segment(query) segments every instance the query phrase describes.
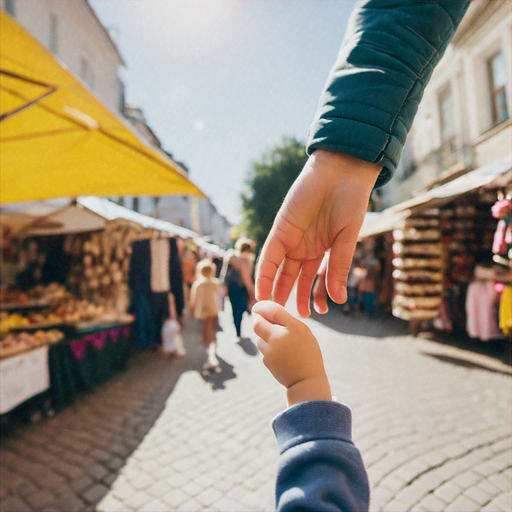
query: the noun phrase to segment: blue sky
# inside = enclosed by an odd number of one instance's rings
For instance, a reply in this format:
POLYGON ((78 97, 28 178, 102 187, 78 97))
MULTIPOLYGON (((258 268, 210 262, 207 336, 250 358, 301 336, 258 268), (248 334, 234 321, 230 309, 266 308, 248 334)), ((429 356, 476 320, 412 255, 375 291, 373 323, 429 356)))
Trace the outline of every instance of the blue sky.
POLYGON ((189 167, 191 179, 208 195, 221 213, 234 223, 240 222, 240 194, 251 166, 264 152, 279 143, 283 136, 294 136, 305 141, 327 75, 336 58, 354 2, 340 0, 93 0, 91 4, 104 24, 114 30, 115 38, 126 63, 122 75, 126 88, 128 102, 143 109, 149 124, 162 142, 164 148, 189 167))

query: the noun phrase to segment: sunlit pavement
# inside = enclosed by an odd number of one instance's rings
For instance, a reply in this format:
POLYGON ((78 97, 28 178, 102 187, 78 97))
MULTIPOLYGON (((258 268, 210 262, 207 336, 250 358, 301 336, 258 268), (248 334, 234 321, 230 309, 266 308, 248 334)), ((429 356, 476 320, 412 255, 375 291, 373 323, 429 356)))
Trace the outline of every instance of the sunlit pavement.
MULTIPOLYGON (((283 407, 284 395, 262 364, 254 344, 247 338, 240 344, 231 343, 234 333, 227 310, 222 319, 225 331, 219 333, 222 374, 210 377, 200 374, 204 358, 193 321, 188 320, 185 334, 188 356, 172 361, 155 352, 134 356, 127 370, 52 418, 20 428, 2 440, 1 477, 1 511, 33 510, 50 511, 96 510, 103 511, 271 511, 277 451, 269 420, 283 407)), ((511 511, 511 389, 510 367, 495 358, 408 336, 401 325, 395 322, 346 317, 336 310, 326 317, 308 322, 321 342, 334 394, 352 407, 354 414, 354 436, 368 468, 372 487, 372 510, 399 511, 511 511)), ((246 334, 250 334, 250 319, 246 319, 246 334)))

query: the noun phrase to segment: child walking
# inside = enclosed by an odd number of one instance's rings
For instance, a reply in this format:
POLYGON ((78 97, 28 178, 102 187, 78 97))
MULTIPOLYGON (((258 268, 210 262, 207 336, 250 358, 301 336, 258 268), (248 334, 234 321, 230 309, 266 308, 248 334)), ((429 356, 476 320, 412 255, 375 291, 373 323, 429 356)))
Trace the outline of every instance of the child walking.
POLYGON ((206 371, 220 373, 220 367, 216 352, 217 345, 216 336, 218 322, 219 300, 218 302, 219 282, 215 277, 216 268, 213 262, 209 258, 199 262, 197 266, 197 278, 192 286, 189 307, 191 312, 195 318, 200 320, 201 324, 201 342, 205 345, 207 352, 207 360, 203 368, 206 371))

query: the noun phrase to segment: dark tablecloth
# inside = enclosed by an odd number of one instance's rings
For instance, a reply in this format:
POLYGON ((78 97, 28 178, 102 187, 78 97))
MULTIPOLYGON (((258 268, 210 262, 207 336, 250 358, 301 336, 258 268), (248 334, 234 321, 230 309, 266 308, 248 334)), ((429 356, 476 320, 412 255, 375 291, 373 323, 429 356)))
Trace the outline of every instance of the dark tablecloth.
POLYGON ((104 382, 115 373, 124 368, 130 356, 132 346, 131 337, 131 326, 124 325, 111 327, 107 329, 100 329, 85 335, 74 335, 77 337, 68 337, 63 342, 50 346, 49 357, 50 381, 50 393, 53 409, 59 411, 70 405, 79 393, 92 388, 104 382))

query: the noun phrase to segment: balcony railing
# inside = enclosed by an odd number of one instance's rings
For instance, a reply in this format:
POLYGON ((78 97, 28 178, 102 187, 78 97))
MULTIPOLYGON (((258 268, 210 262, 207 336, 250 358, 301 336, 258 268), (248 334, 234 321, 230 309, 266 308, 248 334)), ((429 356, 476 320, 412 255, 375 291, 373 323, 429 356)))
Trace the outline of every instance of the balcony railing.
POLYGON ((458 167, 462 170, 472 168, 474 163, 474 158, 473 147, 466 145, 457 145, 455 139, 452 138, 436 149, 432 151, 419 161, 413 160, 409 162, 400 175, 400 181, 404 181, 419 169, 428 176, 433 178, 450 169, 458 167))

